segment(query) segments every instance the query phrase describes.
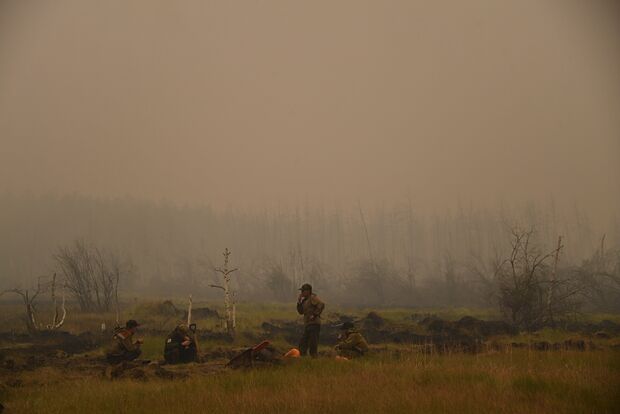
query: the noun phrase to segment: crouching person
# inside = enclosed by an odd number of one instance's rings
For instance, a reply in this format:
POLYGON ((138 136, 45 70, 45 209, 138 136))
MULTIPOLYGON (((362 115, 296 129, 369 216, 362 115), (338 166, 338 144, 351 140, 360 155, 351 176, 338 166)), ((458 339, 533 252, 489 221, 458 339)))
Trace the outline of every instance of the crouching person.
POLYGON ((339 341, 335 347, 338 356, 347 358, 349 359, 364 356, 369 349, 368 344, 364 337, 354 327, 353 323, 349 322, 344 322, 341 328, 343 332, 339 337, 339 341))
POLYGON ((187 363, 197 361, 197 347, 194 332, 185 325, 184 324, 180 324, 170 333, 166 339, 164 351, 164 358, 166 362, 170 364, 187 363))
POLYGON ((113 343, 112 345, 106 354, 107 361, 112 364, 116 364, 125 361, 131 361, 139 357, 141 353, 140 345, 144 342, 140 339, 138 339, 134 342, 133 337, 136 332, 139 325, 135 320, 128 320, 126 323, 126 327, 116 331, 113 337, 113 343))

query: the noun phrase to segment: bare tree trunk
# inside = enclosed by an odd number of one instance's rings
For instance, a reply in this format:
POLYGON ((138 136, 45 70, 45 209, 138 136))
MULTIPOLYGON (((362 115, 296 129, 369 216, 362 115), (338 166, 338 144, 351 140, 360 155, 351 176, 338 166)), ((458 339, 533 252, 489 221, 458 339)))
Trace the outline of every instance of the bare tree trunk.
POLYGON ((557 281, 557 268, 559 260, 559 256, 562 245, 562 236, 558 236, 558 240, 557 247, 555 251, 554 260, 551 275, 551 283, 549 288, 547 292, 547 307, 549 320, 552 325, 554 324, 554 311, 553 309, 555 296, 555 292, 557 281))
POLYGON ((225 298, 224 298, 226 317, 226 324, 227 332, 230 333, 234 330, 232 320, 232 304, 230 294, 230 278, 227 274, 224 277, 224 292, 225 298))
POLYGON ((51 291, 51 295, 53 307, 53 316, 51 324, 52 329, 56 326, 57 322, 58 314, 58 310, 56 297, 55 293, 56 277, 56 273, 54 273, 52 278, 51 291))
POLYGON ((224 290, 224 300, 226 320, 226 331, 233 337, 235 333, 235 313, 233 309, 234 304, 231 299, 231 295, 230 280, 231 282, 230 274, 238 270, 237 268, 231 269, 228 268, 229 261, 229 257, 231 254, 230 250, 226 248, 223 254, 224 258, 224 267, 222 268, 216 267, 215 271, 222 274, 224 279, 224 286, 211 285, 211 287, 219 288, 224 290))
POLYGON ((13 293, 21 296, 24 303, 25 309, 25 317, 26 329, 30 334, 34 334, 38 332, 38 328, 35 315, 36 314, 35 307, 35 301, 38 295, 43 291, 44 287, 41 283, 41 276, 37 282, 37 288, 35 292, 31 296, 29 290, 15 289, 7 290, 0 292, 0 296, 6 293, 13 293))
POLYGON ((111 252, 91 247, 81 240, 75 242, 74 246, 60 248, 58 252, 54 257, 65 277, 65 285, 74 295, 83 311, 110 311, 115 299, 117 303, 117 318, 119 318, 118 301, 118 286, 121 272, 130 272, 131 264, 123 264, 118 256, 111 252), (125 270, 125 266, 129 267, 125 270))
POLYGON ((35 318, 35 313, 33 301, 35 296, 34 294, 32 298, 29 297, 29 292, 26 290, 24 298, 25 302, 27 319, 27 328, 30 333, 34 333, 38 331, 37 324, 35 318))
POLYGON ((115 305, 116 321, 116 325, 120 327, 120 312, 118 295, 118 291, 120 275, 120 271, 116 271, 115 292, 115 305))
POLYGON ((192 300, 192 296, 190 293, 189 298, 188 310, 187 321, 187 325, 188 327, 191 325, 192 313, 192 306, 193 302, 192 300))
POLYGON ((52 323, 46 327, 50 330, 55 330, 61 327, 64 323, 67 313, 65 303, 65 292, 66 284, 67 283, 63 284, 61 309, 62 309, 62 316, 59 318, 59 314, 57 302, 55 291, 56 293, 56 278, 57 276, 55 272, 52 279, 51 289, 51 293, 53 305, 53 316, 52 323))
POLYGON ((62 312, 62 316, 59 321, 57 321, 56 325, 54 326, 54 330, 55 329, 59 328, 64 324, 67 313, 66 306, 66 296, 65 287, 63 284, 62 299, 62 306, 61 304, 62 312))
POLYGON ((413 294, 415 287, 415 281, 414 254, 414 242, 413 219, 413 210, 412 206, 411 199, 409 199, 408 210, 408 238, 407 261, 408 268, 407 275, 409 283, 410 294, 413 294))
POLYGON ((375 262, 373 254, 367 226, 361 205, 362 204, 358 201, 359 212, 363 227, 368 250, 369 258, 373 267, 373 270, 376 271, 375 262))
POLYGON ((234 291, 232 297, 233 297, 232 304, 232 325, 234 331, 236 328, 236 295, 234 291))

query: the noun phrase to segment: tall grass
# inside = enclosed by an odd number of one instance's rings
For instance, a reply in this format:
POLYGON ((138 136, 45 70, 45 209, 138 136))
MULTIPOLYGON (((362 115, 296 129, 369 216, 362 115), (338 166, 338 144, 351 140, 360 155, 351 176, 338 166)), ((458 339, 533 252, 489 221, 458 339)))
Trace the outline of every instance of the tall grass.
POLYGON ((620 387, 620 361, 618 351, 572 352, 530 352, 521 350, 516 352, 474 355, 432 355, 414 354, 398 358, 391 357, 373 358, 362 361, 339 362, 328 359, 304 360, 282 367, 192 376, 189 380, 140 382, 127 380, 111 381, 86 376, 83 380, 11 390, 5 397, 7 412, 14 413, 126 413, 300 413, 408 413, 412 412, 435 413, 547 413, 551 412, 584 413, 617 413, 620 402, 617 391, 620 387))

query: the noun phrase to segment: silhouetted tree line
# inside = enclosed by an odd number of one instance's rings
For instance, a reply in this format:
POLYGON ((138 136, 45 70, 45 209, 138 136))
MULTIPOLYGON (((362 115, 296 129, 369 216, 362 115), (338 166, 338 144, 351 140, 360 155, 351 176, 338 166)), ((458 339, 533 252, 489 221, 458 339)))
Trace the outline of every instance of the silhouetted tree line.
POLYGON ((206 299, 219 297, 208 285, 217 282, 214 263, 224 246, 234 251, 239 272, 234 281, 239 300, 287 301, 294 298, 296 286, 308 280, 320 294, 331 301, 349 305, 370 306, 498 306, 509 321, 527 328, 551 322, 582 309, 619 310, 620 296, 618 283, 620 227, 615 222, 595 227, 580 210, 559 214, 552 204, 542 207, 531 204, 520 209, 502 207, 495 210, 456 208, 442 215, 419 215, 411 202, 373 209, 348 211, 305 208, 252 212, 181 206, 128 199, 96 199, 85 197, 16 197, 3 194, 0 198, 0 227, 4 236, 0 242, 0 288, 12 288, 54 270, 65 272, 69 281, 82 262, 91 260, 91 285, 73 282, 72 292, 86 291, 82 309, 104 309, 110 306, 108 287, 115 274, 123 273, 121 291, 133 295, 164 295, 193 293, 206 299), (556 244, 559 234, 564 238, 560 250, 556 244), (132 272, 121 270, 130 260, 132 272), (600 240, 605 230, 606 242, 600 240))

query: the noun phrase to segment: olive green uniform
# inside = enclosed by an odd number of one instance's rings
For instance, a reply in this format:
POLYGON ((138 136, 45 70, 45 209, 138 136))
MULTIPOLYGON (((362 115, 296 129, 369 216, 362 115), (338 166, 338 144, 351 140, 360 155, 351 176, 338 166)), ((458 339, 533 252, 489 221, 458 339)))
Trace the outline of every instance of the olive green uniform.
POLYGON ((306 356, 309 350, 311 356, 316 357, 318 353, 318 347, 321 322, 321 315, 324 309, 325 305, 315 294, 311 294, 309 297, 300 299, 297 304, 297 309, 298 313, 304 316, 304 332, 299 345, 299 349, 302 356, 306 356))
POLYGON ((123 328, 116 331, 113 337, 113 342, 106 354, 106 357, 109 363, 118 363, 124 361, 130 361, 135 359, 140 356, 141 352, 139 344, 133 341, 133 333, 131 330, 123 328))
POLYGON ((360 357, 366 354, 369 348, 368 344, 364 337, 356 329, 350 329, 345 332, 343 337, 340 339, 335 348, 339 356, 350 358, 360 357))

